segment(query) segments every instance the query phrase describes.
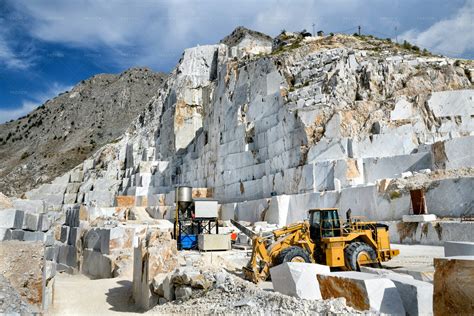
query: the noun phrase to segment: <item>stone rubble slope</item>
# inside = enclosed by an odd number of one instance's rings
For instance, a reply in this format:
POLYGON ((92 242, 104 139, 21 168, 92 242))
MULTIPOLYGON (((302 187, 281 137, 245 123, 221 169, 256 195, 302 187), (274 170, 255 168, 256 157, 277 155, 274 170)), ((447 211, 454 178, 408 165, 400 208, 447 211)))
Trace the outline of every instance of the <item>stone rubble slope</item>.
POLYGON ((132 120, 147 108, 166 76, 161 73, 156 73, 146 68, 131 68, 119 74, 100 74, 83 81, 71 89, 48 101, 24 117, 0 125, 0 185, 0 191, 6 194, 19 196, 23 193, 43 183, 48 182, 72 168, 94 153, 97 149, 121 136, 132 120))

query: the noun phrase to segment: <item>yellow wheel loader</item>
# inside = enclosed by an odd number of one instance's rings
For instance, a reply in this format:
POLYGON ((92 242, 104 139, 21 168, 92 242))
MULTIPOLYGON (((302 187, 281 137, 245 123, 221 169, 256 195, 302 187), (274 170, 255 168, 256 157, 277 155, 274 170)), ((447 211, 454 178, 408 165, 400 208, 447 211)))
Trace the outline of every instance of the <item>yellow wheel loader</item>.
POLYGON ((390 248, 388 225, 352 218, 350 209, 346 214, 347 218, 346 222, 341 221, 337 209, 314 209, 309 211, 309 219, 303 222, 292 224, 265 234, 257 234, 236 222, 232 220, 233 224, 252 239, 252 254, 247 266, 243 267, 245 278, 256 283, 268 279, 270 267, 286 262, 304 262, 328 265, 332 270, 359 270, 361 265, 377 266, 399 254, 399 250, 390 248))

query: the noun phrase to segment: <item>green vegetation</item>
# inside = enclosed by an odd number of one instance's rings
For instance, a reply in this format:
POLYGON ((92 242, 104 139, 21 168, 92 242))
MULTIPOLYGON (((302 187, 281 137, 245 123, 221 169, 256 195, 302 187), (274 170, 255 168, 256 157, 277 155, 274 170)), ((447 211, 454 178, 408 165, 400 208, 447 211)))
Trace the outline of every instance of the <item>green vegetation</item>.
POLYGON ((403 48, 409 50, 413 50, 419 52, 420 50, 421 49, 417 46, 412 44, 405 40, 404 41, 402 45, 403 48))

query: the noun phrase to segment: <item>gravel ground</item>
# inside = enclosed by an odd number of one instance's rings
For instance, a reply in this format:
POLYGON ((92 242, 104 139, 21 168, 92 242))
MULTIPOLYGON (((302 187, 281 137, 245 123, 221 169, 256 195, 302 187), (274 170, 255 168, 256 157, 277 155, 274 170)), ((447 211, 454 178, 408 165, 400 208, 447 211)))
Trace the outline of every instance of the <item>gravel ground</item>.
POLYGON ((37 308, 30 305, 21 299, 21 297, 14 287, 0 274, 0 314, 4 314, 9 315, 13 314, 30 315, 38 312, 37 308))

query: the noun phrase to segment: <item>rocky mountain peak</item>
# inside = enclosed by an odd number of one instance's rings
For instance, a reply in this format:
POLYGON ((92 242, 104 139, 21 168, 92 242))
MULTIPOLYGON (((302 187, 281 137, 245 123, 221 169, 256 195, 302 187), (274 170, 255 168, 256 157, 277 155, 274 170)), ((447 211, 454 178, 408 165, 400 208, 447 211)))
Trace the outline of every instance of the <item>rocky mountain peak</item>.
POLYGON ((263 33, 246 28, 242 26, 238 26, 228 35, 219 42, 225 44, 230 47, 234 46, 238 44, 246 37, 251 37, 265 42, 268 41, 272 41, 272 37, 269 36, 263 33))
POLYGON ((22 118, 0 125, 0 156, 5 158, 0 160, 0 191, 10 195, 20 194, 26 190, 60 175, 82 161, 102 146, 121 136, 135 118, 147 107, 166 77, 164 73, 156 73, 145 67, 135 67, 118 74, 99 74, 80 82, 73 88, 53 98, 22 118))

